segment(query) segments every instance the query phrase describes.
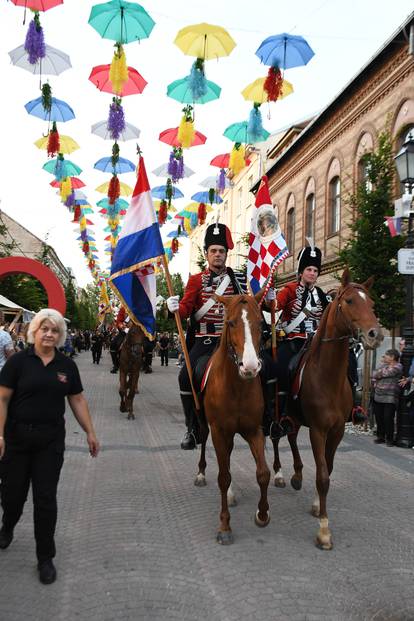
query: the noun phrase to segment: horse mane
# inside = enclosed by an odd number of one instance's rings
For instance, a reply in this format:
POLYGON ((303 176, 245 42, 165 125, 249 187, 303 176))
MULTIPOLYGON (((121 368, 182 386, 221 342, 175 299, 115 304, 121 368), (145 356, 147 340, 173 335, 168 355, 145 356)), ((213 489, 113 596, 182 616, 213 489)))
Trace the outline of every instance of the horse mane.
POLYGON ((335 297, 332 302, 328 304, 324 311, 314 338, 312 340, 311 346, 309 351, 309 355, 315 354, 319 349, 321 342, 321 340, 325 332, 328 320, 329 313, 333 310, 334 306, 337 307, 338 303, 338 294, 340 289, 338 289, 335 297))

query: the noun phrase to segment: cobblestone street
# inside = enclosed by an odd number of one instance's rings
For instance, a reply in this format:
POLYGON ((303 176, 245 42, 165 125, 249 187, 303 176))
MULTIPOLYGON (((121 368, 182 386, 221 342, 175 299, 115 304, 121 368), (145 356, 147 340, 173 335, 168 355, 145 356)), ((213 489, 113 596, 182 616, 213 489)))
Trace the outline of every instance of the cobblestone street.
MULTIPOLYGON (((58 580, 51 586, 40 585, 37 576, 30 501, 16 530, 13 544, 0 554, 0 621, 144 620, 235 621, 328 621, 345 620, 405 621, 414 620, 414 450, 375 446, 370 436, 346 435, 338 451, 328 499, 328 509, 335 549, 325 553, 313 545, 318 523, 309 513, 314 490, 314 463, 306 429, 300 432, 299 445, 304 463, 304 483, 302 491, 269 487, 271 522, 265 530, 256 527, 253 520, 259 495, 253 459, 246 445, 238 437, 233 455, 231 471, 239 505, 231 509, 234 544, 223 548, 215 540, 219 509, 216 460, 210 441, 208 451, 207 488, 193 486, 199 452, 183 451, 178 447, 184 428, 179 399, 175 359, 168 368, 160 368, 159 357, 154 360, 154 374, 140 376, 140 394, 135 398, 136 421, 129 421, 119 411, 117 376, 111 375, 109 353, 105 351, 100 366, 92 365, 90 352, 76 357, 102 449, 96 461, 89 458, 84 435, 67 409, 67 448, 59 491, 59 515, 56 540, 58 580)), ((285 477, 290 478, 293 462, 285 439, 280 444, 285 477)), ((272 452, 267 448, 268 465, 272 464, 272 452)))

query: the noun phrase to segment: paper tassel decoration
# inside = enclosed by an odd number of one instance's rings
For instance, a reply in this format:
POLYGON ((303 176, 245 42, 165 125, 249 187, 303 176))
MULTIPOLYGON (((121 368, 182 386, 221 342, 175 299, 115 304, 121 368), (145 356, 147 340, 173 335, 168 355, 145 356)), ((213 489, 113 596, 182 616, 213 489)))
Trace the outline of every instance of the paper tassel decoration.
POLYGON ((60 154, 57 158, 54 170, 55 180, 60 181, 68 176, 67 171, 66 163, 62 154, 60 154))
POLYGON ((120 150, 118 144, 115 142, 112 147, 112 151, 111 162, 114 169, 119 160, 119 156, 120 150))
POLYGON ((283 79, 280 69, 276 66, 271 66, 268 71, 268 75, 264 83, 263 87, 268 96, 267 98, 268 102, 275 101, 280 97, 282 93, 283 79))
POLYGON ((179 249, 179 243, 177 238, 176 237, 172 239, 171 246, 171 250, 173 255, 177 253, 179 249))
POLYGON ((62 202, 65 202, 67 198, 72 191, 71 181, 70 177, 66 177, 66 178, 62 180, 60 187, 60 194, 62 202))
POLYGON ((116 48, 109 72, 109 79, 112 84, 112 89, 115 94, 119 95, 122 91, 123 86, 125 82, 127 82, 129 78, 128 69, 126 62, 126 57, 123 48, 121 44, 117 43, 116 48))
POLYGON ((28 62, 33 65, 37 63, 40 59, 45 57, 46 52, 43 29, 40 24, 39 14, 36 12, 33 20, 30 22, 25 41, 24 48, 28 54, 28 62))
POLYGON ((177 182, 184 177, 184 163, 183 156, 181 148, 174 147, 170 153, 168 165, 168 173, 170 176, 173 183, 177 182))
POLYGON ((204 70, 204 59, 198 58, 193 64, 191 70, 189 78, 188 83, 189 88, 192 94, 193 100, 195 102, 205 96, 207 92, 207 85, 204 70))
POLYGON ((206 216, 207 212, 206 210, 206 206, 204 203, 200 203, 198 209, 198 223, 201 225, 205 223, 206 216))
POLYGON ((52 102, 52 90, 49 84, 47 83, 43 85, 41 89, 42 95, 41 94, 42 100, 42 105, 46 112, 51 112, 52 102))
POLYGON ((110 103, 109 115, 107 123, 107 128, 110 134, 111 139, 118 140, 121 134, 125 128, 125 119, 124 112, 123 108, 121 104, 122 100, 119 98, 114 97, 111 104, 110 103))
POLYGON ((193 229, 197 226, 198 222, 198 214, 194 212, 192 212, 190 218, 190 225, 191 229, 193 229))
POLYGON ((260 104, 255 103, 250 113, 249 117, 248 126, 247 130, 249 135, 249 140, 255 142, 261 138, 263 131, 262 118, 260 110, 260 104))
POLYGON ((192 115, 193 108, 191 105, 187 105, 183 110, 183 115, 178 129, 177 138, 183 149, 184 148, 190 148, 194 139, 195 134, 193 114, 192 115))
POLYGON ((166 222, 168 214, 168 208, 167 203, 165 200, 161 200, 160 203, 158 214, 158 222, 161 227, 165 222, 166 222))
POLYGON ((108 195, 108 201, 110 205, 114 204, 116 200, 120 197, 120 183, 118 177, 115 175, 113 175, 109 183, 107 197, 108 195))
POLYGON ((210 205, 212 205, 215 199, 215 190, 214 188, 210 188, 208 192, 208 197, 210 205))
POLYGON ((75 195, 72 189, 71 192, 67 197, 64 203, 66 207, 73 207, 75 203, 75 195))
POLYGON ((224 192, 226 185, 226 174, 225 169, 221 168, 220 171, 218 179, 217 188, 218 193, 220 193, 224 192))
POLYGON ((244 146, 240 143, 235 143, 235 144, 230 155, 229 163, 229 167, 235 176, 245 167, 245 151, 244 146))
POLYGON ((49 133, 48 139, 47 150, 48 157, 52 157, 59 153, 60 147, 60 141, 59 134, 57 129, 56 122, 53 122, 52 128, 49 133))
POLYGON ((165 196, 166 199, 168 203, 168 206, 171 207, 171 205, 173 194, 173 188, 172 183, 170 178, 168 178, 166 183, 165 196))

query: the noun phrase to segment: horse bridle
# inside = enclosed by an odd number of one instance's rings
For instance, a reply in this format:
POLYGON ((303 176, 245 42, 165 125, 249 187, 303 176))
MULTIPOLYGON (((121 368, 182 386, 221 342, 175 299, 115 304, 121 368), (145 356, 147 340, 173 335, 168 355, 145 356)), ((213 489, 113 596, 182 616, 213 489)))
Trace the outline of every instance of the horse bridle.
MULTIPOLYGON (((239 360, 239 358, 233 344, 229 338, 228 332, 231 325, 231 320, 226 320, 227 327, 226 330, 226 343, 227 353, 229 357, 233 362, 238 369, 243 366, 243 362, 239 360)), ((259 363, 259 372, 262 366, 262 360, 258 355, 259 363)))
POLYGON ((343 340, 348 339, 352 339, 354 343, 359 342, 359 329, 355 329, 345 315, 340 302, 343 297, 348 289, 351 288, 356 289, 362 292, 366 295, 366 290, 361 286, 357 284, 348 284, 343 290, 334 301, 337 301, 337 305, 335 313, 337 317, 339 312, 341 312, 341 316, 345 323, 345 325, 350 331, 350 333, 339 337, 321 337, 321 342, 331 342, 343 340))

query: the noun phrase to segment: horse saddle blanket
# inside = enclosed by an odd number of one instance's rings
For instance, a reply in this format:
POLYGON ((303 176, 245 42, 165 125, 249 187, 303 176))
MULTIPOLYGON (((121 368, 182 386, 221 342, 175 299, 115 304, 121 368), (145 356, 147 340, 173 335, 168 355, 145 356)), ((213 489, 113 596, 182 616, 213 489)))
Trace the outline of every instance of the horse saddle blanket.
POLYGON ((197 361, 195 366, 193 370, 193 381, 196 392, 201 393, 203 392, 207 383, 208 376, 211 364, 211 356, 207 355, 202 355, 197 361))

